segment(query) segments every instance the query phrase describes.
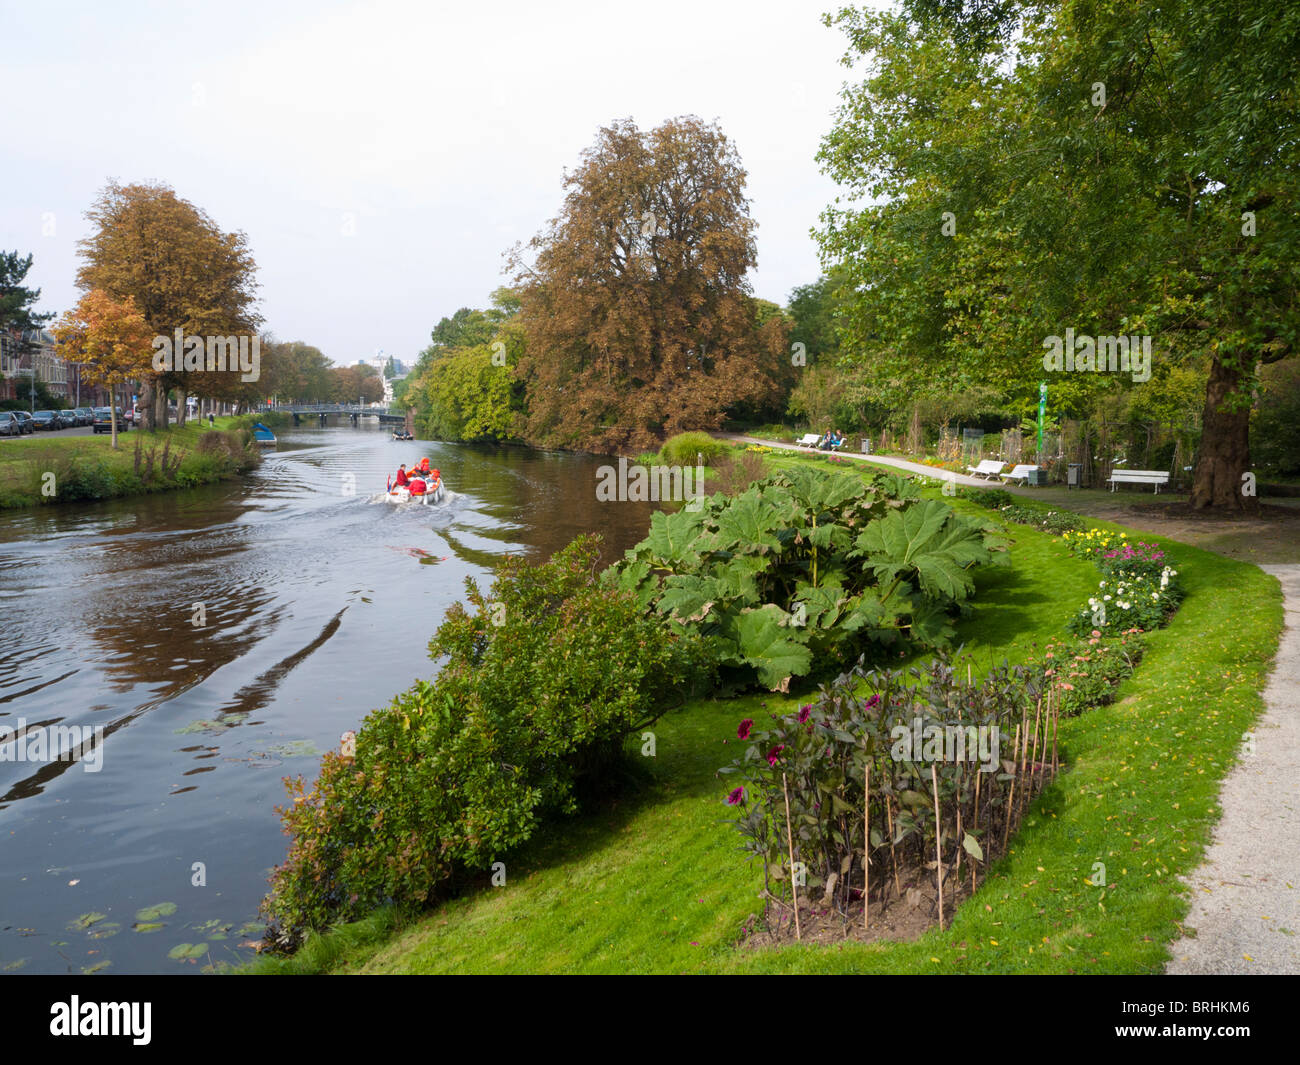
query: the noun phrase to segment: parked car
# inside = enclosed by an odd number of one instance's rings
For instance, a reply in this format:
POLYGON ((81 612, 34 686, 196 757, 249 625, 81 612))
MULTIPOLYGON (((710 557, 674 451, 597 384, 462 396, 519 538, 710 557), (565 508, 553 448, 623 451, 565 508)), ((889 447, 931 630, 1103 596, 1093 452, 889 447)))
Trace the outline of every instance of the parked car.
POLYGON ((33 413, 34 429, 53 431, 62 428, 57 412, 50 410, 44 410, 33 413))
POLYGON ((77 407, 74 412, 78 426, 90 426, 93 422, 93 411, 89 408, 77 407))
POLYGON ((23 432, 23 425, 22 420, 16 413, 9 411, 0 411, 0 435, 9 436, 21 436, 23 432))
MULTIPOLYGON (((92 431, 95 435, 104 432, 112 433, 112 416, 108 407, 103 407, 94 409, 94 418, 92 431)), ((118 430, 124 432, 130 428, 130 424, 126 419, 122 407, 116 408, 118 430)))
POLYGON ((34 422, 32 414, 26 411, 19 410, 11 413, 15 414, 22 420, 22 431, 30 436, 34 431, 34 422))
POLYGON ((55 412, 59 418, 60 428, 76 428, 78 423, 75 410, 71 409, 63 409, 55 412))

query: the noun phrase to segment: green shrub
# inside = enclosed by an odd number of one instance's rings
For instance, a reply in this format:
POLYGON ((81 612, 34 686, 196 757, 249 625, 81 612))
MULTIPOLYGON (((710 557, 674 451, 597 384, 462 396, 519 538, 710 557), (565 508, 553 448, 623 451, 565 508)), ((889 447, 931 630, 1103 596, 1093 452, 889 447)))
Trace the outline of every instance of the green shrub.
POLYGON ((1044 531, 1055 534, 1083 530, 1086 524, 1078 515, 1066 511, 1044 510, 1018 505, 998 507, 1002 517, 1015 523, 1029 525, 1044 531))
POLYGON ((185 456, 175 473, 174 482, 180 486, 189 487, 216 482, 231 470, 229 460, 224 456, 196 453, 185 456))
POLYGON ((692 466, 698 463, 708 466, 729 453, 729 446, 703 432, 692 431, 678 434, 665 442, 660 453, 661 461, 670 466, 692 466))
POLYGON ((960 492, 961 496, 981 506, 994 509, 1015 505, 1015 497, 1005 489, 997 488, 964 488, 960 492))
POLYGON ((647 727, 701 677, 702 654, 694 639, 667 636, 630 595, 596 584, 599 539, 587 535, 536 567, 512 557, 501 563, 490 596, 466 581, 472 613, 455 603, 430 642, 431 656, 448 660, 435 682, 420 682, 366 718, 356 738, 355 762, 333 752, 324 757, 318 782, 309 794, 300 779, 288 783, 293 803, 279 811, 292 841, 287 861, 275 871, 263 910, 272 923, 268 936, 283 946, 295 946, 305 931, 357 917, 384 903, 418 906, 455 889, 530 838, 545 817, 576 811, 580 786, 607 778, 629 735, 647 727))
POLYGON ((982 523, 956 514, 945 502, 918 499, 904 479, 888 474, 849 474, 797 467, 755 482, 739 496, 716 495, 675 513, 654 513, 649 535, 608 572, 607 580, 630 592, 662 618, 669 632, 697 631, 730 682, 785 690, 792 678, 850 663, 868 646, 887 647, 907 638, 922 646, 942 646, 952 635, 951 619, 973 590, 972 567, 993 561, 991 549, 1003 546, 982 523))

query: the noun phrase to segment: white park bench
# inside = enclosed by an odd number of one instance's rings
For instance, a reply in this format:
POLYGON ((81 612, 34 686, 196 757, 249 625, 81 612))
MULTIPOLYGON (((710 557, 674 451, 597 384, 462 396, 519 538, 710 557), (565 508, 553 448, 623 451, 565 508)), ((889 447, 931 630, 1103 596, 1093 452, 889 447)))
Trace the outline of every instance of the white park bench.
POLYGON ((967 466, 967 470, 972 476, 983 477, 987 479, 1000 474, 1006 463, 996 460, 981 460, 977 466, 967 466))
POLYGON ((1160 485, 1168 485, 1170 474, 1166 471, 1114 469, 1109 479, 1113 493, 1119 483, 1150 484, 1154 485, 1154 493, 1158 494, 1160 485))
POLYGON ((804 435, 798 442, 798 446, 812 447, 816 446, 822 438, 821 434, 814 433, 810 433, 804 435))
POLYGON ((1031 472, 1038 470, 1038 465, 1025 465, 1017 465, 1009 472, 1000 474, 1003 483, 1007 483, 1017 481, 1023 481, 1027 484, 1031 472))

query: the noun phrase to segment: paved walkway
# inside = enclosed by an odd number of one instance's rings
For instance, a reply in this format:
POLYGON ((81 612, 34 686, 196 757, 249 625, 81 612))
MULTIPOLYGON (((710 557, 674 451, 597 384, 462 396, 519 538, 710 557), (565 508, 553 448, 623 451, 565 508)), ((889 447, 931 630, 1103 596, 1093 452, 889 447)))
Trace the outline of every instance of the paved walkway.
POLYGON ((1171 943, 1173 958, 1165 970, 1170 974, 1300 974, 1300 563, 1260 567, 1278 577, 1283 587, 1286 624, 1273 672, 1264 693, 1266 708, 1253 733, 1254 755, 1244 753, 1225 780, 1219 797, 1223 813, 1204 863, 1186 880, 1195 895, 1184 927, 1197 933, 1171 943))
MULTIPOLYGON (((845 450, 838 452, 839 456, 893 468, 904 472, 942 479, 949 476, 949 471, 891 456, 877 455, 865 455, 845 450)), ((748 443, 809 454, 817 454, 816 450, 794 444, 781 443, 742 435, 716 433, 712 435, 738 442, 748 443)), ((962 474, 951 474, 957 484, 975 487, 988 487, 1001 484, 996 480, 991 481, 962 474)))

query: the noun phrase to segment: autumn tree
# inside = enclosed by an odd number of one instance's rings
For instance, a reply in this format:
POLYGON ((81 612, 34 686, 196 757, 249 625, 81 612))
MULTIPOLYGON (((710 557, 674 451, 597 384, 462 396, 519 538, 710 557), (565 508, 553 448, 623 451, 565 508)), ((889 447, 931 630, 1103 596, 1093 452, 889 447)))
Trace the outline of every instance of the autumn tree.
MULTIPOLYGON (((155 336, 172 338, 178 328, 188 337, 252 335, 263 319, 255 312, 256 266, 243 233, 222 231, 208 215, 163 184, 120 185, 110 181, 87 214, 94 231, 78 245, 83 262, 76 279, 82 290, 100 289, 116 300, 132 299, 155 336)), ((148 428, 167 424, 167 392, 178 389, 178 418, 184 419, 186 393, 191 391, 214 398, 233 398, 247 390, 239 372, 154 372, 152 365, 142 379, 142 401, 148 428)))
POLYGON ((60 356, 67 360, 82 363, 82 378, 92 384, 103 384, 109 387, 111 423, 111 446, 117 449, 117 426, 116 387, 143 377, 150 369, 154 333, 130 297, 117 301, 100 289, 93 289, 81 297, 74 309, 66 313, 55 326, 54 333, 60 356))
POLYGON ((753 223, 744 194, 745 174, 734 147, 716 126, 685 116, 644 133, 629 119, 604 128, 563 184, 568 191, 560 214, 524 248, 514 249, 521 320, 527 341, 516 371, 526 385, 527 404, 520 435, 535 444, 609 451, 654 446, 666 435, 682 430, 718 427, 730 405, 779 401, 793 374, 784 322, 778 317, 761 321, 746 276, 756 261, 753 223))

